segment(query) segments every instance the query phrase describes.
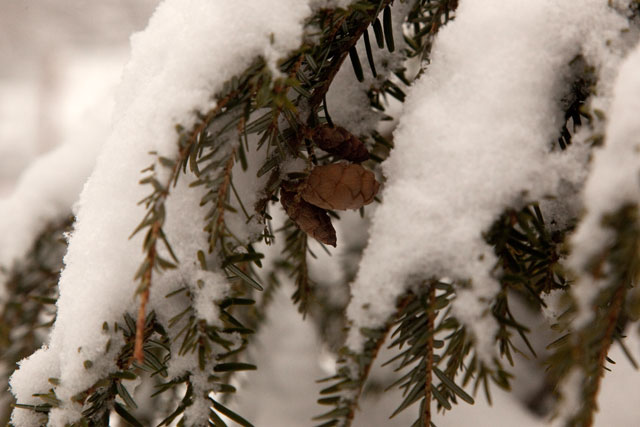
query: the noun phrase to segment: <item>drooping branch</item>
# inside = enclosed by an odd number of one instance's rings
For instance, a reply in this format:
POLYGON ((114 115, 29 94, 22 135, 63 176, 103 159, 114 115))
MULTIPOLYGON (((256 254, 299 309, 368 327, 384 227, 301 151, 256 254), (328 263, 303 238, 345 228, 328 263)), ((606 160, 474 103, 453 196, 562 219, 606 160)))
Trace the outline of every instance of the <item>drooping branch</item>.
POLYGON ((145 319, 146 305, 148 301, 154 268, 164 269, 173 267, 172 263, 158 257, 156 246, 158 239, 162 240, 166 248, 176 263, 178 262, 162 229, 165 218, 165 202, 170 192, 170 186, 177 181, 179 173, 184 166, 200 136, 212 121, 234 97, 238 96, 238 91, 233 91, 218 102, 216 106, 207 113, 200 122, 195 125, 188 138, 180 138, 177 158, 173 160, 161 160, 161 164, 166 164, 170 169, 163 184, 155 178, 154 165, 147 169, 153 173, 140 182, 144 184, 151 184, 155 191, 142 201, 147 206, 147 213, 144 219, 132 234, 133 235, 148 227, 144 242, 146 257, 135 277, 141 281, 136 292, 140 294, 140 302, 137 321, 135 346, 133 358, 140 363, 144 361, 143 346, 143 334, 145 319))
POLYGON ((436 293, 436 288, 434 284, 432 284, 429 290, 429 305, 430 309, 428 313, 428 319, 426 328, 430 333, 427 340, 426 347, 427 358, 425 368, 425 388, 424 386, 425 395, 423 407, 423 411, 424 427, 430 427, 432 416, 431 408, 432 390, 432 375, 434 359, 434 345, 435 325, 436 309, 435 311, 436 293))

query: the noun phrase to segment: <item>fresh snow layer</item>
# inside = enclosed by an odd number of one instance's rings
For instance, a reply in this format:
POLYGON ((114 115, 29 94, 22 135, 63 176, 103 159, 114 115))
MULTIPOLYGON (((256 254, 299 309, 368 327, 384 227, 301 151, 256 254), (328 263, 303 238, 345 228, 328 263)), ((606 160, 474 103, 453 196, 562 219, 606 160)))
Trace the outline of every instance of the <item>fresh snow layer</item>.
MULTIPOLYGON (((65 69, 66 74, 80 74, 80 70, 84 71, 83 77, 74 75, 76 84, 81 84, 85 97, 89 95, 90 101, 84 98, 81 106, 66 114, 70 120, 63 128, 62 144, 35 159, 20 176, 14 188, 4 198, 0 198, 0 234, 2 238, 0 249, 0 268, 8 271, 25 258, 40 233, 50 225, 61 221, 72 214, 72 208, 95 164, 97 155, 105 140, 110 128, 110 120, 113 108, 113 98, 106 93, 115 87, 124 61, 117 53, 100 60, 93 58, 85 62, 74 58, 74 64, 79 70, 65 69), (119 65, 118 72, 114 69, 119 65), (101 69, 96 71, 93 67, 101 69)), ((79 95, 66 88, 63 92, 70 95, 71 100, 54 106, 71 111, 70 104, 79 103, 79 95)), ((17 141, 17 145, 33 150, 37 149, 34 142, 17 141)), ((5 280, 0 271, 0 302, 5 291, 5 280)), ((33 127, 28 122, 26 127, 33 127)))
POLYGON ((490 360, 495 327, 489 315, 485 317, 487 302, 499 288, 491 273, 497 258, 481 236, 505 209, 555 194, 561 179, 573 181, 576 168, 584 166, 574 158, 581 150, 569 150, 565 153, 550 151, 563 119, 559 102, 567 85, 570 61, 583 51, 591 53, 604 49, 605 41, 626 26, 626 20, 607 7, 607 0, 582 0, 578 6, 576 2, 475 0, 461 2, 454 20, 441 30, 436 40, 426 72, 411 89, 394 138, 395 148, 383 166, 387 180, 383 194, 384 202, 375 212, 368 245, 352 288, 352 300, 347 311, 353 325, 348 340, 349 346, 358 351, 364 343, 359 328, 380 326, 394 311, 397 297, 418 280, 445 277, 471 281, 471 287, 458 290, 453 312, 474 332, 481 355, 490 360))
MULTIPOLYGON (((0 234, 3 240, 0 250, 0 266, 9 269, 26 255, 40 233, 52 222, 59 221, 71 214, 71 207, 77 200, 83 185, 94 166, 96 157, 103 140, 95 135, 96 129, 107 129, 97 120, 90 120, 90 125, 81 130, 77 129, 77 137, 35 160, 21 176, 13 193, 5 199, 0 199, 0 234)), ((0 296, 4 288, 4 282, 0 274, 0 296)))
POLYGON ((625 60, 619 69, 613 92, 613 100, 607 114, 608 120, 606 127, 604 147, 595 151, 591 171, 584 188, 584 199, 586 214, 571 240, 573 250, 568 263, 579 275, 579 279, 572 289, 572 293, 578 304, 580 312, 575 324, 577 328, 592 317, 591 303, 600 289, 608 283, 606 280, 595 280, 587 268, 589 261, 601 251, 615 237, 611 231, 602 227, 601 221, 605 215, 614 213, 625 204, 638 204, 640 200, 640 123, 638 119, 640 112, 640 43, 625 60))
MULTIPOLYGON (((156 10, 146 30, 132 37, 132 54, 117 95, 112 132, 97 160, 97 164, 80 197, 76 226, 71 237, 59 286, 58 314, 48 345, 23 361, 11 380, 12 390, 19 403, 30 404, 41 402, 31 394, 44 392, 40 378, 57 377, 62 384, 53 388, 63 405, 51 412, 49 425, 63 425, 78 418, 82 409, 68 399, 117 367, 113 361, 118 345, 112 345, 111 353, 105 355, 104 350, 110 334, 102 331, 103 323, 121 322, 124 311, 134 312, 136 307, 134 274, 143 259, 141 235, 129 240, 129 236, 144 215, 144 209, 136 204, 151 190, 139 184, 141 170, 153 162, 151 150, 171 159, 177 151, 175 124, 191 127, 196 120, 195 111, 206 111, 216 105, 211 95, 219 91, 226 80, 241 72, 259 55, 272 63, 300 44, 304 20, 311 12, 308 0, 239 0, 232 2, 204 0, 166 0, 156 10), (82 363, 91 359, 93 367, 86 370, 82 363)), ((155 273, 150 310, 172 312, 171 302, 163 297, 171 286, 177 287, 176 279, 196 282, 195 250, 204 247, 202 227, 203 212, 197 208, 201 193, 187 188, 187 178, 183 176, 167 201, 166 233, 181 261, 180 269, 163 278, 155 273)), ((37 425, 30 411, 16 410, 12 419, 16 426, 37 425)), ((207 310, 204 303, 197 302, 197 311, 207 319, 215 314, 207 310)), ((199 291, 198 298, 210 299, 222 294, 199 291)), ((211 279, 207 284, 227 285, 211 279)))

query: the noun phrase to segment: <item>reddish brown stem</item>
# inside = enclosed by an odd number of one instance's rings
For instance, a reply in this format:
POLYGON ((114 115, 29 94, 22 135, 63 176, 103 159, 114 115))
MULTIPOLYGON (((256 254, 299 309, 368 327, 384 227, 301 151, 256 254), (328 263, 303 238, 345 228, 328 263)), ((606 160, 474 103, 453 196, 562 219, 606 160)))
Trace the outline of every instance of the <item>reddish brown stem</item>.
POLYGON ((379 351, 386 339, 397 317, 415 297, 415 295, 410 293, 399 301, 396 306, 397 307, 396 314, 392 315, 392 316, 386 325, 384 333, 376 344, 376 346, 371 353, 369 362, 360 373, 360 384, 354 399, 355 404, 350 405, 349 412, 346 418, 349 421, 347 425, 351 425, 355 415, 355 410, 357 406, 357 403, 362 393, 363 388, 367 378, 379 351))
MULTIPOLYGON (((616 325, 617 325, 627 288, 624 284, 619 286, 614 295, 610 310, 607 317, 607 328, 605 332, 601 349, 598 356, 598 373, 594 379, 595 383, 592 391, 587 397, 588 401, 585 403, 587 408, 595 408, 599 389, 601 381, 604 375, 605 364, 605 360, 612 343, 616 325)), ((591 427, 593 423, 594 410, 589 410, 588 417, 585 423, 585 427, 591 427)))
POLYGON ((430 335, 427 341, 427 354, 425 382, 425 392, 424 415, 424 426, 429 427, 431 422, 432 412, 431 414, 432 382, 433 356, 434 333, 435 319, 436 313, 434 308, 435 304, 436 296, 435 292, 436 288, 433 282, 430 286, 429 295, 429 310, 427 326, 430 335))
POLYGON ((148 288, 142 292, 138 313, 136 328, 136 333, 133 357, 137 362, 142 363, 144 360, 144 354, 143 349, 145 318, 146 305, 148 301, 149 295, 149 290, 148 288))

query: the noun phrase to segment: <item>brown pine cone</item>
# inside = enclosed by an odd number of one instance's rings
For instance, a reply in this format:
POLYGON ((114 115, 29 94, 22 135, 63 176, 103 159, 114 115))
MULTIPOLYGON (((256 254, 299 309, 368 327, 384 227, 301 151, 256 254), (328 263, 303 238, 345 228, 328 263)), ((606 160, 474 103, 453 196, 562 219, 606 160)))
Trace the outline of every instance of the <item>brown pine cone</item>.
POLYGON ((380 185, 376 180, 374 174, 357 164, 337 163, 317 167, 313 169, 301 188, 300 193, 303 199, 307 202, 324 209, 338 210, 357 209, 372 202, 378 191, 380 185))
POLYGON ((303 231, 317 240, 327 245, 336 246, 336 232, 332 224, 329 216, 325 210, 306 202, 298 197, 296 197, 296 192, 286 190, 281 187, 280 196, 281 202, 286 212, 289 216, 298 226, 303 231))
POLYGON ((314 131, 312 137, 315 144, 320 148, 331 154, 337 155, 344 159, 358 163, 365 161, 369 159, 369 153, 366 148, 364 143, 344 128, 338 126, 334 127, 324 126, 319 126, 314 131))

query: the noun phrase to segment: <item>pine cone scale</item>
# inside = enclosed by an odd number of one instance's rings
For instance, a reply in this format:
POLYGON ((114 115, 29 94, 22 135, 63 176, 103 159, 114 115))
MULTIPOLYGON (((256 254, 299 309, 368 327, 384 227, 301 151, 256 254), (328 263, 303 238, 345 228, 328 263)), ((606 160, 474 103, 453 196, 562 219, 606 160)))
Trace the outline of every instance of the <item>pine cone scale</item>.
POLYGON ((324 209, 339 210, 357 209, 372 202, 379 188, 379 184, 376 180, 373 173, 356 164, 337 163, 323 166, 319 166, 313 169, 300 193, 302 198, 307 202, 324 209))
POLYGON ((369 159, 369 153, 364 143, 344 128, 339 126, 335 127, 322 126, 315 129, 312 139, 316 145, 329 153, 342 157, 343 159, 358 163, 365 161, 369 159))
POLYGON ((295 192, 285 190, 281 188, 281 203, 287 214, 296 224, 300 229, 312 237, 321 242, 335 247, 337 242, 336 233, 330 218, 325 210, 301 200, 295 192))

